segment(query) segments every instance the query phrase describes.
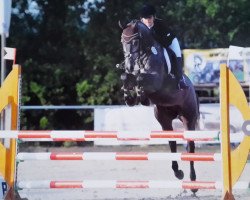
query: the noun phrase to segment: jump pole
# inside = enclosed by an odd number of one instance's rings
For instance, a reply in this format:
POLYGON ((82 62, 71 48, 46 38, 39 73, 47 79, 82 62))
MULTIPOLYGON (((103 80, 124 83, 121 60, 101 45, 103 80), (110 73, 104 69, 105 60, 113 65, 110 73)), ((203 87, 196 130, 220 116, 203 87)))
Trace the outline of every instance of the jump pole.
POLYGON ((221 161, 221 154, 217 153, 209 153, 205 152, 201 153, 165 153, 143 152, 88 152, 80 153, 82 152, 62 153, 56 153, 50 152, 52 153, 18 153, 16 159, 17 161, 36 160, 73 160, 83 160, 81 161, 90 160, 94 161, 99 160, 125 160, 130 161, 128 160, 139 161, 170 161, 174 160, 179 161, 196 161, 194 162, 201 161, 221 161))
MULTIPOLYGON (((223 188, 223 183, 219 181, 173 181, 151 180, 141 180, 137 181, 125 180, 95 180, 73 181, 63 181, 46 180, 42 181, 22 181, 18 182, 17 187, 21 189, 66 189, 81 188, 88 189, 93 188, 126 189, 136 189, 153 188, 160 189, 158 188, 165 189, 200 189, 217 190, 223 188)), ((234 187, 234 189, 249 189, 249 182, 238 182, 234 187)))
POLYGON ((124 142, 129 141, 143 141, 147 142, 148 141, 157 140, 161 139, 167 143, 174 140, 177 141, 201 141, 205 142, 214 141, 220 141, 220 131, 144 131, 146 130, 138 131, 93 131, 79 130, 75 131, 63 130, 57 131, 53 130, 49 131, 48 130, 42 131, 31 131, 33 130, 26 131, 20 130, 22 131, 15 131, 11 130, 11 131, 6 130, 4 131, 0 131, 1 138, 13 138, 18 139, 22 141, 94 141, 99 140, 122 141, 124 142))

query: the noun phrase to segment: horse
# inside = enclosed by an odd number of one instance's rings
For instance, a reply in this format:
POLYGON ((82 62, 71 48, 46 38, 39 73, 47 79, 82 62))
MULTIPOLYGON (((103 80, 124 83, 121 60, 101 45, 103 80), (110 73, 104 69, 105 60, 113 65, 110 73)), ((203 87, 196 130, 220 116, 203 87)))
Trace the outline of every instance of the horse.
MULTIPOLYGON (((122 87, 124 95, 124 101, 129 106, 133 106, 140 103, 145 106, 154 105, 154 114, 161 126, 163 130, 169 131, 173 131, 172 121, 177 118, 181 120, 186 130, 195 130, 197 126, 199 118, 199 101, 192 83, 188 77, 184 75, 188 88, 182 90, 178 88, 178 83, 175 77, 174 72, 177 59, 173 51, 167 47, 166 51, 154 38, 150 29, 139 20, 133 20, 124 26, 120 22, 119 24, 122 29, 121 40, 124 56, 124 61, 116 66, 124 71, 121 75, 122 87)), ((172 167, 175 176, 180 180, 184 178, 184 173, 179 167, 177 161, 173 160, 172 163, 172 167)), ((196 175, 194 165, 194 161, 190 161, 190 177, 191 181, 196 181, 196 175)), ((194 141, 187 141, 187 150, 190 154, 195 152, 195 145, 194 141)), ((177 152, 177 145, 175 140, 169 142, 171 152, 177 152)), ((198 191, 197 189, 192 189, 194 193, 198 191)))

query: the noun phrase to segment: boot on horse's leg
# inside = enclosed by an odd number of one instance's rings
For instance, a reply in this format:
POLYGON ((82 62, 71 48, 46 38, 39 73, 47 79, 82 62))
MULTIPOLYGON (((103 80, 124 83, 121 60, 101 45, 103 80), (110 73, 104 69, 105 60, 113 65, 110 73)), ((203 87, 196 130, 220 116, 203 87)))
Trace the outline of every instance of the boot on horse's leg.
POLYGON ((137 95, 140 99, 140 101, 141 105, 148 106, 150 105, 150 101, 148 97, 147 98, 144 91, 140 91, 138 95, 137 95))
POLYGON ((130 73, 123 73, 120 78, 123 83, 123 89, 132 90, 134 90, 134 88, 136 85, 136 79, 134 75, 130 73))
POLYGON ((123 92, 124 90, 124 100, 126 104, 126 105, 131 106, 137 105, 138 103, 137 99, 136 92, 129 90, 124 89, 123 92))
POLYGON ((175 67, 177 67, 176 72, 176 77, 178 84, 178 88, 182 90, 185 89, 186 89, 190 86, 188 86, 183 75, 182 63, 182 59, 181 57, 177 57, 177 63, 176 61, 177 66, 175 67))
MULTIPOLYGON (((184 174, 182 170, 179 169, 177 161, 172 161, 172 168, 177 179, 178 178, 180 180, 182 180, 184 178, 184 174)), ((169 141, 169 145, 170 147, 171 153, 175 153, 177 152, 177 148, 176 141, 169 141)))
POLYGON ((129 106, 133 106, 137 104, 138 104, 137 99, 137 97, 135 89, 136 83, 136 79, 134 75, 130 73, 122 73, 120 79, 122 80, 123 84, 122 88, 124 95, 124 99, 125 103, 129 106))

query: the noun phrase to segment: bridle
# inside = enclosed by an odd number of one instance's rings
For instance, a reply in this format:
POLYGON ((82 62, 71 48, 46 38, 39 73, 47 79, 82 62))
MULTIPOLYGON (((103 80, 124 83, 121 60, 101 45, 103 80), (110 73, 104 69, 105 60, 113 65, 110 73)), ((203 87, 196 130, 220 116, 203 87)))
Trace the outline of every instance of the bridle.
MULTIPOLYGON (((133 54, 137 53, 137 57, 135 59, 135 65, 137 64, 139 67, 138 71, 144 70, 145 70, 145 66, 148 60, 150 52, 150 47, 148 46, 144 47, 144 44, 140 44, 142 43, 142 37, 143 37, 141 33, 139 32, 135 33, 131 35, 128 35, 124 33, 122 33, 121 40, 122 43, 127 43, 127 44, 132 42, 136 40, 138 41, 138 47, 135 51, 131 52, 132 51, 128 52, 124 51, 124 58, 126 59, 130 59, 132 55, 133 54)), ((133 71, 135 70, 133 65, 133 71)), ((124 63, 126 61, 123 61, 123 65, 124 63)), ((140 72, 136 72, 138 73, 140 72)))
POLYGON ((134 105, 140 102, 144 105, 147 105, 150 101, 146 98, 143 86, 141 84, 141 78, 142 78, 141 74, 146 74, 148 69, 146 68, 150 65, 147 64, 152 54, 151 48, 153 45, 152 41, 146 38, 142 38, 147 36, 141 31, 144 31, 142 26, 142 30, 139 29, 140 24, 136 21, 133 25, 127 26, 128 29, 124 28, 121 37, 121 41, 123 45, 124 56, 124 60, 121 64, 117 64, 116 67, 123 70, 125 72, 120 76, 123 83, 122 89, 124 94, 124 99, 127 105, 134 105), (124 65, 128 64, 129 67, 124 65), (138 31, 134 30, 138 28, 138 31))

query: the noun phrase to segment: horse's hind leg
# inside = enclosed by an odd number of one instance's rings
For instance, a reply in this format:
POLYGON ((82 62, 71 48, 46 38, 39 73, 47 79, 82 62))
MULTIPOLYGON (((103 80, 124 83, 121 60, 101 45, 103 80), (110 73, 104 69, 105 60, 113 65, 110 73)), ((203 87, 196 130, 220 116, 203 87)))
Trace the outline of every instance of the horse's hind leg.
MULTIPOLYGON (((196 173, 194 167, 194 161, 190 161, 190 179, 191 181, 195 181, 196 179, 196 173)), ((188 142, 187 151, 190 153, 195 153, 195 145, 194 141, 190 141, 188 142)), ((187 124, 188 130, 195 130, 195 128, 196 120, 192 122, 188 122, 187 124)), ((195 193, 199 190, 197 189, 192 189, 191 191, 194 193, 195 193)))
MULTIPOLYGON (((195 181, 196 179, 196 175, 194 167, 194 161, 190 161, 190 179, 191 181, 195 181)), ((190 141, 188 142, 187 151, 190 153, 195 153, 195 146, 194 141, 190 141)))
MULTIPOLYGON (((172 121, 175 117, 176 119, 176 114, 173 112, 164 108, 165 107, 156 106, 154 110, 155 110, 155 116, 157 120, 158 120, 161 125, 163 130, 169 130, 169 131, 173 130, 172 123, 172 121)), ((177 161, 172 161, 172 168, 176 177, 179 179, 183 179, 184 175, 183 171, 179 169, 177 161)), ((171 153, 175 153, 177 152, 177 148, 176 141, 169 141, 169 145, 170 147, 171 153)))

